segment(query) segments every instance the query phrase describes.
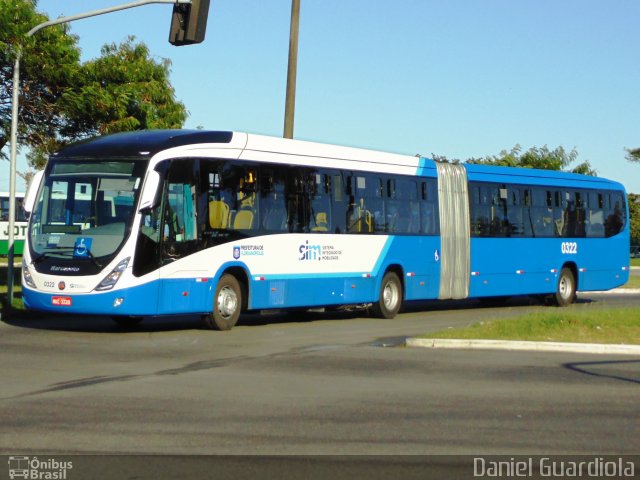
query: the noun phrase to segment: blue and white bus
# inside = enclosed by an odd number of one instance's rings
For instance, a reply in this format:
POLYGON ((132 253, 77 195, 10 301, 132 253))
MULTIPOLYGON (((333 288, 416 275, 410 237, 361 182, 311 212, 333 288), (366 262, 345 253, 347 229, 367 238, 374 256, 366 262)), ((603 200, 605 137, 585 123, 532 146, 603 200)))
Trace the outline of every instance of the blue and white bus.
POLYGON ((31 213, 23 262, 23 297, 26 307, 42 311, 109 315, 121 324, 133 324, 145 316, 199 314, 207 327, 225 330, 234 327, 241 312, 274 309, 367 305, 375 316, 393 318, 406 300, 456 299, 538 294, 564 306, 575 301, 576 291, 605 290, 625 284, 629 274, 629 231, 625 189, 618 183, 600 178, 552 171, 440 163, 424 158, 233 132, 173 130, 136 132, 101 137, 73 145, 53 155, 24 202, 31 213))

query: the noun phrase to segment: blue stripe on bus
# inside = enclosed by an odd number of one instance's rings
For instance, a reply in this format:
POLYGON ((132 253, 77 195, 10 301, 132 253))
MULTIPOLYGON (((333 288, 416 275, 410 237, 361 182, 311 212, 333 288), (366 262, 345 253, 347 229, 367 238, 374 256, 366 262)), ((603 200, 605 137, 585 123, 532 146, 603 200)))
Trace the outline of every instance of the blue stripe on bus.
MULTIPOLYGON (((627 250, 623 247, 628 244, 628 232, 607 240, 611 251, 602 252, 600 239, 568 239, 577 246, 575 254, 563 254, 561 247, 567 239, 471 238, 471 266, 470 297, 547 293, 555 293, 559 269, 565 264, 575 264, 578 269, 578 286, 580 290, 609 289, 625 283, 629 275, 627 250)), ((371 272, 359 272, 284 274, 253 274, 242 264, 232 263, 235 267, 241 266, 249 276, 249 309, 258 309, 317 306, 367 303, 377 301, 382 275, 390 265, 401 265, 406 300, 438 298, 440 275, 439 255, 440 237, 426 237, 396 236, 387 239, 371 272)), ((210 312, 212 308, 214 292, 223 268, 215 275, 208 278, 161 279, 143 285, 100 293, 72 294, 66 292, 42 293, 23 287, 23 299, 28 308, 60 313, 77 313, 103 315, 148 315, 210 312), (71 299, 71 306, 54 305, 53 298, 71 299), (120 298, 124 300, 120 306, 114 308, 114 301, 120 298)))
POLYGON ((435 164, 433 160, 422 157, 419 157, 418 164, 415 175, 419 177, 423 177, 427 176, 429 177, 433 177, 437 176, 435 164))

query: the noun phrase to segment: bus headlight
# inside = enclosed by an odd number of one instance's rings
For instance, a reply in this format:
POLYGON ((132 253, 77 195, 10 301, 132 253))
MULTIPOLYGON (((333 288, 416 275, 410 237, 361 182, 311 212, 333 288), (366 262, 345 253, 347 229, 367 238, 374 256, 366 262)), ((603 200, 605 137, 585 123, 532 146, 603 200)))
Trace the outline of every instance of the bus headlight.
POLYGON ((128 257, 119 262, 118 264, 102 281, 94 290, 100 291, 104 291, 112 289, 119 279, 122 274, 126 269, 130 260, 130 257, 128 257))
POLYGON ((23 277, 25 284, 31 288, 37 288, 29 269, 26 263, 23 258, 22 267, 22 271, 23 277))

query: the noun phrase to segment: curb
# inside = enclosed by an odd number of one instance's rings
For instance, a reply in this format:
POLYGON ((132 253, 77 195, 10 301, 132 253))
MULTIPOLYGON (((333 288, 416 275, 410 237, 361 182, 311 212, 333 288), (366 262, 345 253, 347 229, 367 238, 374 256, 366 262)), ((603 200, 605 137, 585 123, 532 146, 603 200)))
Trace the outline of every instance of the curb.
POLYGON ((581 294, 585 295, 592 294, 640 294, 640 289, 622 288, 614 288, 616 289, 601 291, 582 291, 578 290, 576 294, 581 294))
POLYGON ((406 338, 406 347, 436 348, 447 349, 473 349, 523 351, 534 351, 580 353, 605 354, 636 355, 640 355, 640 345, 606 344, 573 343, 551 342, 515 341, 493 340, 465 339, 438 339, 406 338))

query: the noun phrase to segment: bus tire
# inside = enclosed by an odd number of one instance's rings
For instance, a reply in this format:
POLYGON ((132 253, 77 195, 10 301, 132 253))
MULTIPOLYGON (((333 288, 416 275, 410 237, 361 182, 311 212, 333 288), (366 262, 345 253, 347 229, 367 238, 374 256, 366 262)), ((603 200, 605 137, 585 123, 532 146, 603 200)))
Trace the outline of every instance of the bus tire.
POLYGON ((124 329, 129 329, 133 328, 139 324, 143 320, 143 316, 128 316, 122 315, 124 316, 113 316, 112 319, 118 326, 124 329))
POLYGON ((402 284, 397 274, 393 272, 387 272, 384 276, 382 280, 378 301, 373 303, 372 310, 373 315, 378 318, 392 319, 396 316, 402 306, 403 294, 402 284))
POLYGON ((573 272, 570 268, 564 267, 561 271, 558 280, 557 288, 554 297, 555 305, 562 307, 567 306, 576 301, 576 281, 573 272))
POLYGON ((207 328, 211 329, 224 331, 229 330, 236 325, 240 315, 243 303, 242 294, 242 289, 236 277, 230 274, 223 274, 216 287, 213 303, 213 308, 212 312, 204 317, 204 324, 207 328))

